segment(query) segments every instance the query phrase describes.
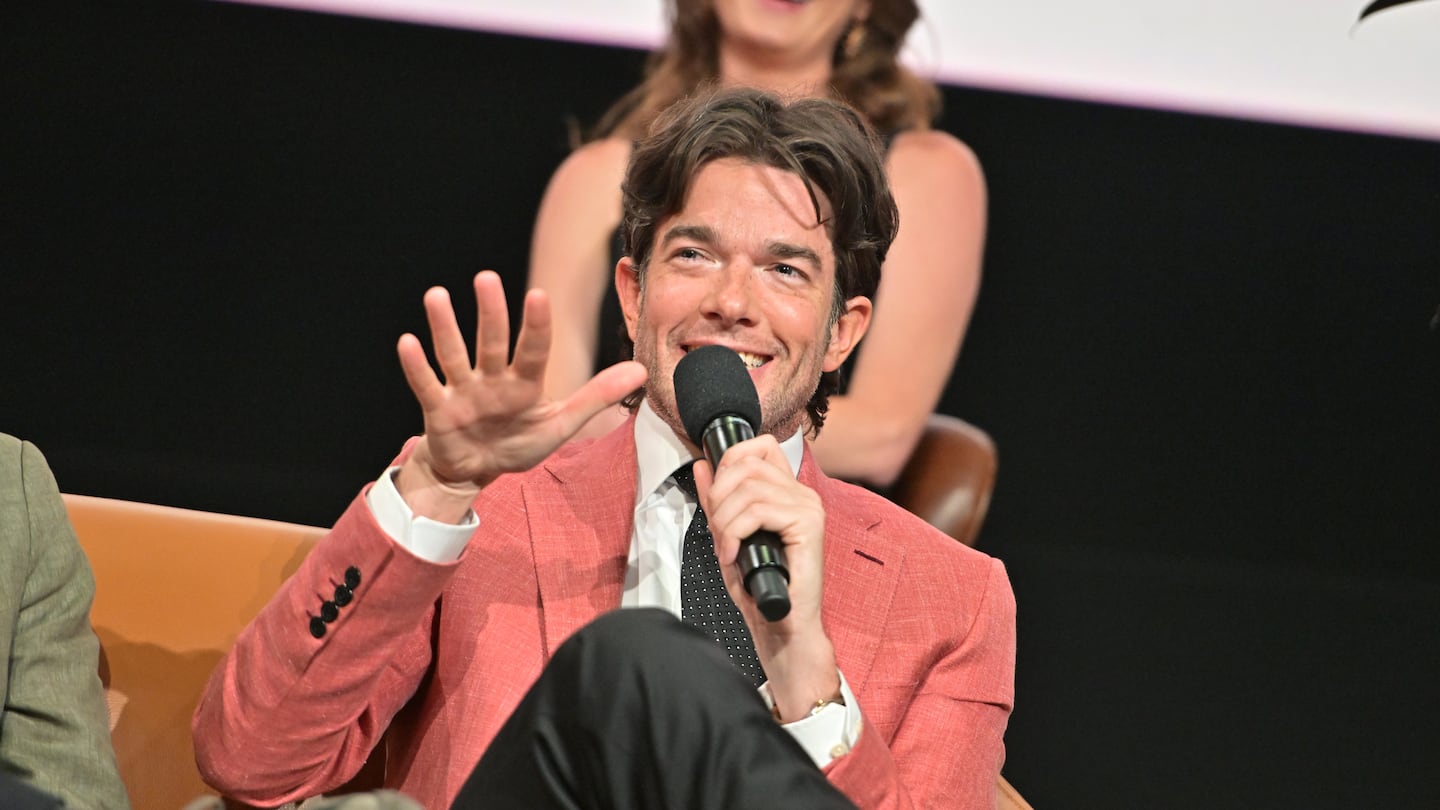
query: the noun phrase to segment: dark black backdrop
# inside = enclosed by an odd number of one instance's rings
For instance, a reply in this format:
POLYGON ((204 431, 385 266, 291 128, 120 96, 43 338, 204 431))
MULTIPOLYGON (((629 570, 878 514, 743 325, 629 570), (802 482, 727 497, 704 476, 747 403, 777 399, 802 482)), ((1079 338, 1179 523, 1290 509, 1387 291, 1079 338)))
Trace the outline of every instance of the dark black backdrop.
MULTIPOLYGON (((1440 804, 1440 689, 1440 419, 1440 144, 1077 103, 949 87, 943 125, 977 149, 991 182, 991 224, 982 299, 943 407, 990 430, 1001 449, 1001 478, 981 544, 1008 563, 1020 603, 1018 694, 1005 773, 1040 807, 1431 807, 1440 804)), ((0 10, 0 429, 38 442, 65 490, 326 524, 420 424, 392 353, 399 333, 424 328, 419 296, 432 283, 463 292, 473 271, 492 266, 517 289, 523 284, 531 219, 547 176, 566 152, 568 118, 589 122, 639 75, 637 52, 218 4, 63 0, 0 10)))

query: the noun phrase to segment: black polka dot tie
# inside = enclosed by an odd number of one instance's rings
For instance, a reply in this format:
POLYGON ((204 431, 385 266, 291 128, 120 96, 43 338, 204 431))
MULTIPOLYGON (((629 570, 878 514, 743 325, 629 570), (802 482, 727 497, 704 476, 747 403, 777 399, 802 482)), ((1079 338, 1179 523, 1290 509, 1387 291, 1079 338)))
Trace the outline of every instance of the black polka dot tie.
POLYGON ((758 687, 765 680, 748 627, 726 589, 714 550, 713 539, 704 511, 700 508, 691 464, 686 464, 675 471, 672 478, 680 489, 697 502, 697 508, 685 534, 681 563, 681 619, 706 633, 726 650, 733 664, 758 687))

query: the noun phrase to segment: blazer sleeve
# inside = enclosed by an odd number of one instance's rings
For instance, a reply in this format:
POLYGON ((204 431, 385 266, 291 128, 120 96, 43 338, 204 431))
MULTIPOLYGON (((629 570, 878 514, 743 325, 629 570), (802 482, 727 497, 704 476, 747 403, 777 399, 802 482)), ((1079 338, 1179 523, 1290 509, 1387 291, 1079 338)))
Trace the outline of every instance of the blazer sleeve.
POLYGON ((435 564, 419 559, 390 539, 375 522, 362 493, 239 637, 211 675, 192 720, 197 765, 206 782, 235 799, 268 806, 315 796, 342 785, 357 773, 399 709, 413 696, 431 661, 431 626, 436 604, 457 563, 435 564), (348 576, 358 580, 346 605, 334 597, 348 576), (335 605, 332 622, 323 619, 326 601, 335 605))
POLYGON ((964 635, 953 641, 923 677, 900 712, 900 721, 888 744, 880 730, 867 721, 853 750, 826 769, 829 779, 863 810, 899 810, 911 808, 994 808, 997 781, 1004 758, 1003 736, 1013 704, 1015 648, 1015 600, 1002 563, 991 558, 977 607, 964 635))
MULTIPOLYGON (((14 558, 6 563, 20 562, 24 576, 17 613, 4 619, 14 625, 8 655, 9 687, 3 690, 3 730, 0 739, 0 765, 76 808, 128 808, 128 799, 117 770, 102 687, 98 674, 98 641, 89 622, 94 590, 94 578, 69 522, 55 482, 39 450, 27 442, 19 444, 19 507, 23 514, 18 527, 7 527, 6 535, 14 539, 14 558)), ((17 514, 6 506, 6 520, 17 514)))

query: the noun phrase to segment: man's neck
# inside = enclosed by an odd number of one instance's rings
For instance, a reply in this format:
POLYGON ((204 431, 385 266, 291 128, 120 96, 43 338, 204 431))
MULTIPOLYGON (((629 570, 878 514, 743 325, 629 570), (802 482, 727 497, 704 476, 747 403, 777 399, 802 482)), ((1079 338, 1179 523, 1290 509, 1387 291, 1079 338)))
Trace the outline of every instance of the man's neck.
MULTIPOLYGON (((661 484, 681 465, 699 457, 698 453, 671 428, 651 407, 647 401, 642 401, 634 422, 634 433, 637 461, 637 503, 661 484)), ((802 431, 798 430, 779 443, 790 464, 793 473, 797 475, 804 455, 804 443, 802 431)))

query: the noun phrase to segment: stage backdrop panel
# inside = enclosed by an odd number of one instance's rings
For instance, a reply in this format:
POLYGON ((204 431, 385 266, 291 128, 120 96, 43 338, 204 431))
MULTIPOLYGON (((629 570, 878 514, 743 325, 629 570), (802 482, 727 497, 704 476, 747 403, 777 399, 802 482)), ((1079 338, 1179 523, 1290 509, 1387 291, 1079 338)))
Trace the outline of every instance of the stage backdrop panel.
MULTIPOLYGON (((942 125, 974 146, 991 182, 991 222, 980 305, 942 407, 990 430, 1001 450, 999 485, 980 546, 1006 559, 1020 602, 1018 699, 1005 772, 1038 807, 1436 807, 1440 796, 1429 762, 1440 743, 1434 676, 1439 669, 1440 405, 1440 143, 1326 131, 949 86, 942 125)), ((310 523, 329 523, 421 424, 393 354, 399 333, 425 328, 419 296, 433 283, 463 295, 475 270, 493 267, 516 293, 524 284, 531 219, 548 175, 567 152, 568 121, 590 122, 639 75, 639 51, 231 4, 59 0, 0 11, 0 239, 0 429, 38 442, 65 490, 310 523)))

